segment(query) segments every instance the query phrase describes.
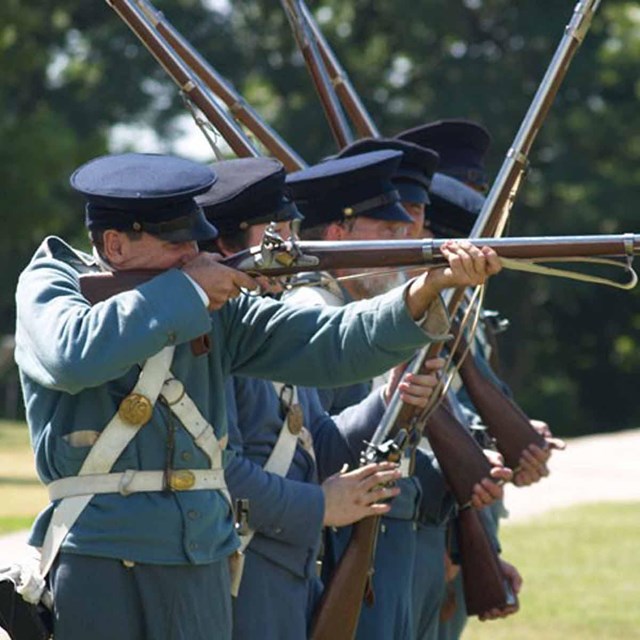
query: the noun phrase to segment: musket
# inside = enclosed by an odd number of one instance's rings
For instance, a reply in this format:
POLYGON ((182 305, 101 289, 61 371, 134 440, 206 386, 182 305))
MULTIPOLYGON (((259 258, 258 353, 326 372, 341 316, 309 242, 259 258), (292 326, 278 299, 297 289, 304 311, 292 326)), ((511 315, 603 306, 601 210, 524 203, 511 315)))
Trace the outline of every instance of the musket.
POLYGON ((333 135, 339 148, 343 148, 353 141, 353 137, 339 101, 333 90, 325 65, 316 63, 320 57, 316 42, 309 30, 297 0, 280 0, 288 19, 298 47, 312 76, 313 82, 324 110, 333 135))
POLYGON ((305 167, 306 163, 273 129, 266 124, 256 112, 237 91, 229 81, 221 76, 199 53, 149 0, 123 0, 128 5, 135 4, 146 18, 148 22, 182 60, 199 78, 206 87, 225 104, 233 118, 248 129, 274 157, 281 161, 288 173, 305 167))
MULTIPOLYGON (((337 95, 347 114, 353 123, 360 137, 380 137, 380 133, 373 120, 368 113, 353 86, 347 74, 341 65, 316 22, 304 0, 297 0, 300 12, 314 38, 324 66, 337 95)), ((315 60, 310 61, 315 66, 319 66, 319 61, 315 60)), ((320 74, 312 72, 312 78, 316 78, 320 74)))
POLYGON ((216 128, 238 157, 256 157, 260 155, 248 138, 236 123, 223 110, 193 72, 187 67, 179 56, 150 24, 145 14, 137 7, 127 0, 106 0, 107 4, 114 9, 120 17, 140 40, 177 85, 182 93, 188 97, 202 112, 210 123, 216 128))
MULTIPOLYGON (((323 596, 315 610, 311 634, 312 640, 333 640, 337 638, 352 638, 355 633, 363 600, 363 585, 367 583, 374 559, 377 527, 366 519, 353 525, 351 539, 323 592, 323 596), (359 564, 354 563, 354 558, 362 559, 362 550, 371 550, 371 555, 359 564)), ((434 409, 426 428, 431 446, 441 465, 445 478, 456 496, 470 496, 476 482, 490 474, 490 466, 481 449, 448 407, 441 405, 434 409)), ((298 0, 301 12, 318 45, 323 60, 305 57, 312 78, 317 87, 318 69, 324 67, 331 78, 335 91, 360 135, 364 137, 379 137, 379 132, 322 34, 303 0, 298 0)), ((484 573, 481 580, 475 580, 475 584, 482 585, 483 590, 470 600, 476 605, 486 605, 485 612, 504 601, 505 587, 497 556, 477 514, 469 508, 460 522, 463 530, 461 536, 467 543, 475 536, 484 536, 474 544, 492 557, 475 560, 475 568, 484 573)), ((378 430, 368 445, 364 458, 370 461, 377 458, 387 436, 378 430)))
MULTIPOLYGON (((487 197, 470 235, 471 240, 502 235, 526 168, 528 154, 567 70, 570 61, 585 35, 599 0, 583 0, 576 5, 573 16, 529 108, 511 147, 508 151, 499 173, 487 197)), ((398 392, 393 395, 378 430, 391 436, 398 430, 419 428, 419 422, 426 412, 420 417, 415 410, 403 405, 398 392)), ((439 354, 444 344, 440 343, 423 349, 408 367, 411 372, 419 372, 426 360, 439 354)), ((450 317, 454 317, 464 295, 464 289, 444 292, 450 317)), ((546 258, 559 258, 551 244, 538 247, 546 258)), ((485 240, 490 244, 516 240, 508 239, 485 240)), ((628 253, 628 240, 623 242, 623 256, 628 253)), ((588 241, 580 241, 585 247, 588 241)))
MULTIPOLYGON (((593 14, 599 3, 598 1, 578 2, 569 24, 530 107, 511 147, 471 235, 473 237, 502 235, 511 209, 523 177, 530 148, 543 122, 569 66, 571 60, 589 28, 593 14)), ((442 433, 442 420, 433 415, 425 424, 425 413, 419 419, 415 409, 402 405, 399 394, 395 393, 387 412, 374 437, 372 447, 403 430, 424 430, 431 441, 436 441, 435 426, 440 425, 438 432, 442 433)), ((426 360, 438 354, 442 344, 423 349, 409 367, 412 372, 419 372, 426 360)), ((532 443, 545 445, 544 440, 527 424, 524 440, 519 438, 518 445, 523 446, 532 443)), ((463 291, 458 291, 446 295, 451 318, 463 299, 463 291)), ((447 445, 445 454, 435 451, 445 474, 451 476, 456 470, 450 466, 451 474, 446 471, 448 458, 453 453, 447 445)), ((492 591, 498 596, 491 607, 509 604, 506 590, 502 593, 498 590, 486 590, 484 595, 492 591)), ((481 601, 469 592, 466 597, 471 605, 470 613, 481 613, 486 610, 473 610, 481 601)), ((459 433, 459 446, 466 440, 457 421, 451 420, 449 427, 459 433)), ((465 590, 473 589, 479 582, 469 577, 469 571, 465 571, 465 590)), ((482 470, 482 463, 477 455, 472 457, 475 469, 482 470)), ((465 526, 472 523, 473 514, 469 512, 464 519, 465 526)), ((466 494, 456 495, 459 504, 466 504, 466 494)), ((481 533, 482 528, 473 526, 477 533, 481 533)), ((465 447, 470 452, 474 449, 466 443, 465 447)), ((493 575, 500 578, 499 572, 494 571, 493 575)), ((322 637, 329 637, 332 633, 325 633, 322 637)), ((482 572, 483 566, 475 566, 482 572)))
MULTIPOLYGON (((333 242, 284 240, 275 234, 266 234, 262 245, 252 247, 220 260, 221 264, 254 275, 277 277, 293 275, 298 273, 339 269, 355 269, 415 267, 441 268, 448 264, 442 252, 442 247, 452 240, 438 239, 352 241, 333 242)), ((640 252, 640 234, 487 238, 476 238, 470 241, 475 247, 490 246, 500 256, 515 262, 510 266, 517 266, 516 260, 530 261, 605 258, 612 260, 621 259, 620 267, 633 272, 628 261, 640 252)), ((94 303, 138 286, 162 273, 156 270, 133 270, 84 274, 80 276, 81 292, 90 302, 94 303)), ((637 278, 633 277, 625 288, 634 286, 637 278)))
MULTIPOLYGON (((502 235, 506 226, 510 212, 520 187, 528 162, 528 154, 565 76, 570 62, 586 34, 600 0, 581 0, 575 6, 573 15, 557 48, 510 149, 494 182, 470 235, 473 238, 502 235)), ((423 426, 424 418, 433 407, 433 403, 423 413, 403 404, 397 391, 392 398, 378 430, 392 438, 399 430, 409 431, 423 428, 429 437, 429 423, 423 426)), ((443 344, 425 347, 407 368, 412 372, 420 372, 425 361, 439 354, 443 344)), ((464 296, 464 290, 459 290, 444 293, 450 317, 454 317, 464 296)), ((473 592, 477 586, 468 571, 462 570, 466 601, 474 602, 473 592)), ((508 593, 505 585, 505 591, 494 605, 498 608, 508 607, 508 593)), ((481 614, 485 611, 468 607, 468 614, 473 615, 481 614)), ((455 496, 459 504, 466 504, 464 496, 455 496)), ((537 433, 532 430, 534 443, 539 442, 537 433)))

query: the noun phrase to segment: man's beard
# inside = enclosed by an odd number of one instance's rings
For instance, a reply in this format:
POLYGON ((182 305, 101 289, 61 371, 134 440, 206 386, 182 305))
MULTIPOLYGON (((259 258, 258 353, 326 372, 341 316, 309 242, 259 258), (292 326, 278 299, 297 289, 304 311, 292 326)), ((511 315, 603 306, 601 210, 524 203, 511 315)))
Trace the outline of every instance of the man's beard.
POLYGON ((405 284, 407 280, 406 276, 403 271, 385 272, 376 275, 375 270, 371 270, 361 279, 357 280, 357 288, 362 298, 368 298, 385 293, 393 288, 405 284))

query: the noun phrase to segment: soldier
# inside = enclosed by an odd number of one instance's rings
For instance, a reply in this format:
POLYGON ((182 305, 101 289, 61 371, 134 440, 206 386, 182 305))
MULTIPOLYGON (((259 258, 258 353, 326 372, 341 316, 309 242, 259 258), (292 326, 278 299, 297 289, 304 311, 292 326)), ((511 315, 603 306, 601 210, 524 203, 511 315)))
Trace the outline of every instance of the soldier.
POLYGON ((231 632, 230 578, 227 558, 238 546, 222 468, 226 433, 225 380, 232 372, 306 384, 347 383, 374 375, 405 359, 429 338, 415 320, 441 314, 438 294, 444 287, 476 284, 501 268, 495 253, 452 243, 446 251, 451 267, 433 278, 431 274, 377 299, 334 310, 302 310, 269 300, 239 295, 242 288, 255 289, 253 278, 220 264, 216 256, 198 251, 196 242, 212 239, 217 233, 193 199, 216 182, 213 170, 183 159, 162 155, 125 154, 98 158, 78 168, 70 182, 87 200, 85 219, 96 254, 92 256, 76 251, 59 238, 46 238, 20 277, 17 289, 16 353, 38 473, 48 487, 51 503, 35 521, 29 543, 43 547, 43 574, 54 563, 49 577, 54 600, 54 631, 57 639, 230 638, 231 632), (157 269, 163 272, 134 290, 121 293, 91 307, 80 291, 78 275, 101 270, 157 269), (192 352, 191 340, 207 335, 211 349, 202 355, 192 352))
POLYGON ((402 132, 395 137, 401 140, 412 143, 434 151, 439 155, 438 172, 451 177, 469 186, 483 194, 488 191, 489 183, 484 160, 491 143, 491 137, 487 129, 478 123, 470 120, 460 118, 435 121, 402 132))
MULTIPOLYGON (((340 153, 343 163, 358 157, 358 153, 368 151, 370 155, 390 154, 390 150, 402 150, 402 160, 390 177, 386 199, 400 206, 389 210, 373 211, 372 198, 361 198, 369 206, 353 207, 345 198, 345 192, 359 190, 359 176, 346 172, 320 171, 322 164, 314 170, 298 172, 287 179, 293 197, 305 217, 300 234, 306 239, 352 240, 357 239, 389 239, 404 235, 413 221, 403 206, 404 202, 419 207, 428 201, 427 190, 437 159, 436 155, 409 144, 383 140, 368 140, 356 143, 340 153)), ((416 513, 419 508, 429 509, 434 505, 439 505, 446 490, 443 479, 428 457, 419 456, 414 477, 403 478, 399 485, 402 489, 400 496, 394 500, 390 513, 383 518, 377 543, 373 576, 374 607, 364 606, 360 617, 357 636, 361 638, 413 638, 413 623, 411 607, 411 579, 414 563, 416 513)), ((375 276, 373 282, 349 280, 342 283, 336 279, 344 274, 337 270, 330 274, 313 274, 308 278, 315 286, 296 290, 288 300, 301 305, 317 304, 340 305, 353 298, 360 299, 384 289, 397 279, 399 274, 375 276)), ((337 564, 350 538, 350 529, 343 528, 327 536, 323 575, 328 576, 337 564)), ((496 484, 486 480, 487 486, 477 486, 474 499, 478 504, 490 502, 500 490, 496 484)), ((323 395, 323 402, 348 399, 353 403, 358 397, 358 390, 332 390, 333 395, 323 395)), ((334 409, 330 403, 324 407, 334 409)))
MULTIPOLYGON (((376 473, 374 464, 342 475, 338 472, 345 463, 353 466, 363 441, 370 438, 384 411, 383 395, 378 390, 334 422, 322 407, 315 389, 288 386, 244 376, 234 376, 227 386, 230 444, 238 454, 227 466, 225 473, 232 499, 248 498, 248 521, 251 531, 241 537, 245 558, 239 592, 233 603, 233 636, 239 640, 257 639, 298 640, 305 637, 321 587, 315 565, 322 527, 349 524, 367 515, 387 513, 390 505, 372 503, 383 495, 370 490, 371 483, 379 484, 400 478, 397 470, 376 473)), ((270 230, 287 237, 289 222, 301 217, 294 203, 284 196, 285 171, 278 161, 264 157, 220 162, 213 166, 220 179, 208 192, 197 198, 207 217, 221 233, 214 243, 221 254, 228 255, 259 244, 269 221, 270 230)), ((436 381, 432 376, 418 376, 410 388, 418 397, 403 392, 403 400, 425 404, 436 381)), ((385 497, 398 495, 399 489, 383 489, 385 497)))
MULTIPOLYGON (((416 614, 416 639, 431 640, 435 638, 459 638, 467 618, 462 589, 462 583, 457 564, 452 564, 448 550, 456 558, 455 537, 447 544, 447 527, 450 523, 453 513, 449 512, 442 521, 436 522, 428 518, 422 518, 418 532, 418 552, 414 580, 414 603, 416 614), (434 584, 433 577, 426 572, 423 558, 433 561, 433 554, 437 551, 445 560, 445 573, 438 587, 434 584), (438 602, 443 602, 442 619, 439 619, 440 607, 438 602), (440 599, 433 599, 433 593, 440 592, 440 599)), ((425 216, 425 237, 468 235, 484 201, 477 191, 446 175, 436 173, 432 182, 431 201, 425 216)), ((463 388, 457 394, 449 393, 449 399, 456 412, 456 417, 472 431, 483 448, 488 449, 492 446, 472 406, 466 406, 458 400, 463 388)), ((497 552, 501 551, 492 510, 503 508, 501 500, 480 512, 497 552)), ((521 584, 521 578, 513 566, 501 559, 502 571, 517 593, 521 584)), ((502 615, 502 612, 494 612, 490 615, 502 615)))
MULTIPOLYGON (((477 122, 461 118, 439 120, 404 131, 396 136, 399 140, 407 141, 436 151, 439 155, 438 173, 434 179, 436 190, 441 189, 454 198, 454 207, 449 207, 447 197, 441 200, 435 228, 429 231, 440 237, 465 237, 469 235, 483 202, 470 193, 458 188, 449 178, 454 179, 482 194, 487 193, 489 184, 484 161, 492 140, 489 131, 477 122), (458 201, 464 206, 455 206, 458 201)), ((545 450, 533 445, 524 453, 513 480, 517 486, 526 486, 536 482, 548 474, 547 462, 553 448, 563 448, 565 443, 554 438, 546 422, 532 419, 531 424, 547 441, 550 446, 545 450)), ((482 311, 484 332, 479 332, 479 348, 475 350, 478 364, 491 379, 503 388, 504 392, 511 395, 508 385, 498 378, 489 363, 492 359, 491 350, 496 348, 493 325, 491 319, 495 312, 482 311)), ((502 517, 507 513, 497 504, 494 510, 496 516, 502 517)), ((471 409, 476 412, 471 402, 471 409)))

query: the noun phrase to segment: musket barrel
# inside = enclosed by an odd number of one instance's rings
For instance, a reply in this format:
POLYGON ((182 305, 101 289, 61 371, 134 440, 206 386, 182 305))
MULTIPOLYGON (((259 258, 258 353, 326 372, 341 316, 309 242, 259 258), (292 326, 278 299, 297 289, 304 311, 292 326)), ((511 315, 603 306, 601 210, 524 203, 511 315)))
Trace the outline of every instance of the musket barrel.
POLYGON ((307 166, 304 161, 274 130, 261 120, 256 113, 237 92, 194 48, 173 26, 161 12, 157 10, 149 0, 134 0, 153 26, 183 60, 199 77, 210 90, 224 102, 233 117, 248 128, 272 155, 281 161, 288 172, 299 170, 307 166))
POLYGON ((172 48, 155 30, 149 22, 147 17, 138 7, 134 6, 127 0, 106 0, 107 4, 113 8, 160 64, 184 93, 194 102, 207 118, 220 132, 222 136, 236 154, 240 157, 255 157, 260 156, 246 136, 207 93, 200 83, 172 48))
POLYGON ((326 68, 321 58, 316 41, 312 36, 298 0, 280 0, 289 22, 299 49, 304 58, 307 67, 310 73, 333 135, 339 149, 343 148, 353 141, 353 136, 339 102, 335 94, 326 68))
POLYGON ((336 92, 361 137, 380 137, 379 131, 353 87, 346 73, 338 61, 304 0, 300 0, 299 5, 303 16, 316 42, 326 68, 336 92))
POLYGON ((512 145, 507 152, 504 163, 494 182, 470 235, 472 237, 495 235, 502 235, 508 219, 509 212, 519 189, 524 172, 528 163, 528 155, 569 68, 570 63, 585 36, 600 0, 580 0, 575 6, 573 15, 557 48, 518 131, 512 145), (500 216, 490 224, 486 224, 493 211, 498 211, 500 216))
MULTIPOLYGON (((317 260, 317 265, 309 266, 309 270, 358 269, 416 267, 414 266, 440 267, 448 264, 442 252, 442 246, 451 240, 408 239, 403 240, 342 241, 338 243, 323 241, 298 241, 295 246, 304 257, 317 260)), ((616 258, 640 254, 640 234, 619 234, 609 235, 486 238, 469 239, 470 243, 478 247, 487 246, 493 248, 500 257, 527 260, 577 259, 595 257, 616 258)), ((300 272, 300 263, 295 261, 287 265, 276 262, 255 267, 256 271, 273 275, 288 275, 300 272)), ((260 247, 251 247, 247 254, 250 258, 236 265, 237 268, 250 270, 255 256, 259 255, 260 247)), ((292 247, 291 243, 285 243, 286 247, 292 247)))

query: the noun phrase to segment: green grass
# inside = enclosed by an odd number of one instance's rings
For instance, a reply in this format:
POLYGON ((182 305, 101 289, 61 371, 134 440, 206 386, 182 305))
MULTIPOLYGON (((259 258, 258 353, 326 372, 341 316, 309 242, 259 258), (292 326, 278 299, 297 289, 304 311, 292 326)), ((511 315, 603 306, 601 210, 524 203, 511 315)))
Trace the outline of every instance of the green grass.
POLYGON ((464 635, 465 640, 622 640, 640 639, 640 505, 609 503, 577 507, 550 513, 528 524, 510 525, 502 529, 503 557, 517 566, 526 581, 520 597, 521 609, 517 614, 507 619, 487 623, 471 622, 464 635))
POLYGON ((30 451, 29 436, 27 425, 23 422, 0 420, 0 451, 17 450, 21 453, 25 451, 30 451))
POLYGON ((0 535, 3 535, 18 531, 24 530, 30 528, 34 517, 26 516, 19 517, 5 516, 0 518, 0 535))
POLYGON ((0 420, 0 534, 8 533, 12 531, 28 528, 35 516, 48 502, 46 491, 37 478, 35 471, 33 454, 30 447, 28 430, 25 423, 4 421, 0 420))

